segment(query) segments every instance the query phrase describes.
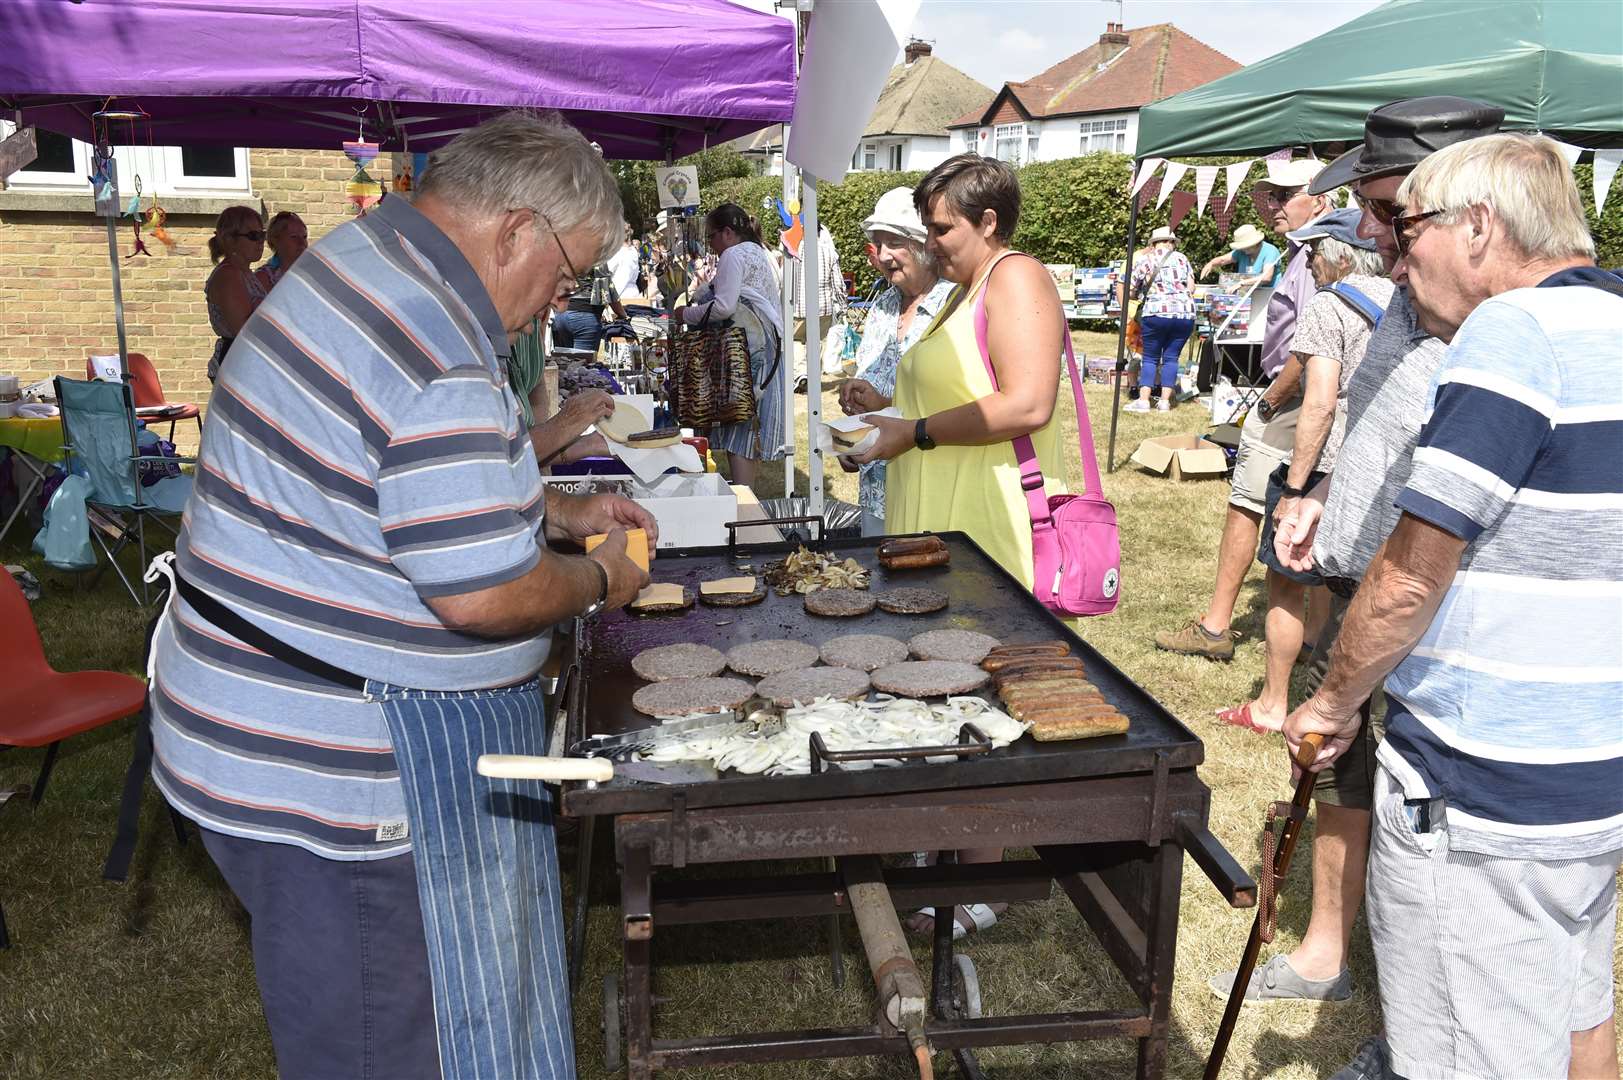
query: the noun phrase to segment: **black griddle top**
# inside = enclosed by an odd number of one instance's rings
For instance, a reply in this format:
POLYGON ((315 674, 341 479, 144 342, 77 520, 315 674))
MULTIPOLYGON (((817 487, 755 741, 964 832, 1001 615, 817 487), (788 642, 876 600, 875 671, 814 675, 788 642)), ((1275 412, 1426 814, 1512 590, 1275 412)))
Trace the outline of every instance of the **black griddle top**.
MULTIPOLYGON (((917 617, 878 612, 856 618, 822 618, 805 613, 800 595, 781 597, 772 589, 763 603, 741 608, 695 607, 676 614, 640 616, 621 610, 589 622, 579 642, 584 731, 572 717, 571 743, 582 735, 615 734, 658 722, 632 709, 631 696, 644 682, 631 671, 630 659, 648 647, 694 641, 723 650, 748 641, 789 638, 820 645, 831 637, 855 633, 885 634, 904 641, 925 630, 951 628, 973 629, 1012 642, 1065 639, 1085 662, 1088 676, 1108 701, 1131 720, 1127 734, 1040 744, 1026 735, 1010 746, 967 760, 935 764, 922 762, 801 776, 772 776, 725 773, 716 781, 687 785, 658 785, 619 779, 590 789, 580 783, 565 786, 564 808, 575 815, 669 810, 679 792, 688 808, 880 795, 895 792, 992 786, 1153 771, 1156 752, 1166 752, 1168 768, 1193 768, 1203 761, 1202 742, 1140 687, 1038 603, 1036 599, 962 533, 944 533, 952 557, 949 567, 888 572, 878 566, 876 538, 827 541, 826 552, 835 558, 851 557, 871 570, 871 589, 921 585, 946 592, 951 600, 946 610, 917 617)), ((726 547, 659 553, 652 567, 653 581, 680 583, 697 593, 702 580, 752 573, 762 578, 767 565, 795 548, 793 544, 743 546, 731 557, 726 547)), ((981 693, 997 708, 997 698, 988 685, 981 693)))

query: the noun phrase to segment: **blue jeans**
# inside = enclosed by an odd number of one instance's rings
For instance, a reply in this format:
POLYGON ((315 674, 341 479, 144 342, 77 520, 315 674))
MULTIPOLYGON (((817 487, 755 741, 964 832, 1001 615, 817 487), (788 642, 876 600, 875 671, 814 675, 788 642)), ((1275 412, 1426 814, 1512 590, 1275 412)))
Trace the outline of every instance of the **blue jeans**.
POLYGON ((1193 319, 1176 319, 1157 316, 1146 316, 1141 319, 1144 346, 1140 374, 1140 386, 1146 388, 1173 388, 1176 383, 1179 356, 1194 327, 1193 319))
POLYGON ((551 326, 554 346, 558 348, 569 348, 595 351, 601 338, 602 326, 600 317, 591 312, 570 310, 553 314, 551 326))
POLYGON ((368 681, 366 695, 383 709, 404 790, 427 948, 440 1057, 446 1079, 499 1077, 505 1080, 573 1080, 575 1072, 559 881, 550 791, 539 781, 492 780, 477 775, 474 764, 482 753, 544 755, 548 736, 538 684, 532 681, 515 687, 481 691, 419 691, 368 681))

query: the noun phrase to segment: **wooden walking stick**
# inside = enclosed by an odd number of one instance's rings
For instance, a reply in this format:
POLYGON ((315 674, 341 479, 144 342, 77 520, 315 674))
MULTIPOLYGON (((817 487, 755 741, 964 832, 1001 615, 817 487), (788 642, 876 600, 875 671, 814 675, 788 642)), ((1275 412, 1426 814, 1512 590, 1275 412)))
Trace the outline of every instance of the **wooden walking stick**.
POLYGON ((1303 770, 1291 802, 1272 802, 1267 812, 1263 841, 1263 871, 1259 876, 1258 910, 1236 974, 1217 1035, 1203 1075, 1203 1080, 1215 1080, 1220 1074, 1223 1062, 1261 946, 1273 940, 1278 888, 1283 884, 1306 813, 1317 774, 1307 771, 1323 744, 1323 736, 1309 733, 1303 739, 1295 760, 1303 770), (1281 816, 1283 820, 1278 836, 1274 833, 1274 822, 1281 816))

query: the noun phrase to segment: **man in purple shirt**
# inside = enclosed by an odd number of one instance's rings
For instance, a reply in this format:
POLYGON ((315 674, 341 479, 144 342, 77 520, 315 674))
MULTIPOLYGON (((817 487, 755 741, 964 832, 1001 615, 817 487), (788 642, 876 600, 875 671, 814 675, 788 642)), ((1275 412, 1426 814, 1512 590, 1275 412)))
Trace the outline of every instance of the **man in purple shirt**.
MULTIPOLYGON (((1286 271, 1267 305, 1261 368, 1272 381, 1245 421, 1233 473, 1229 505, 1219 549, 1216 582, 1206 611, 1179 629, 1155 634, 1158 649, 1228 661, 1234 656, 1230 625, 1239 592, 1258 546, 1261 519, 1265 509, 1268 478, 1292 448, 1299 411, 1302 365, 1291 353, 1297 315, 1315 291, 1308 252, 1294 244, 1288 246, 1286 271)), ((1307 186, 1322 167, 1316 160, 1269 162, 1268 180, 1254 186, 1256 205, 1281 236, 1306 225, 1338 205, 1335 192, 1307 195, 1307 186)), ((1309 612, 1306 637, 1311 641, 1323 615, 1309 612)))

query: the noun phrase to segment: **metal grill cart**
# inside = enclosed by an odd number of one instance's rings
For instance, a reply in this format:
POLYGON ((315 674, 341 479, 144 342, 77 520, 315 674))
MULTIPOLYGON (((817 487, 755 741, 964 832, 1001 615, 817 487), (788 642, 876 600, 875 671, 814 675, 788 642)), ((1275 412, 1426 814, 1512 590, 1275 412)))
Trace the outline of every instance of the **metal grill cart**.
MULTIPOLYGON (((934 615, 821 619, 804 613, 800 598, 771 596, 758 606, 645 617, 616 613, 584 628, 570 669, 568 738, 623 732, 648 723, 631 708, 631 658, 645 648, 680 641, 705 641, 724 648, 751 640, 791 637, 815 643, 856 630, 907 638, 925 629, 951 626, 978 630, 1011 641, 1066 637, 1086 663, 1089 677, 1132 724, 1126 735, 1040 744, 1027 737, 996 751, 968 726, 958 744, 889 768, 847 769, 854 759, 901 756, 895 752, 831 754, 814 742, 811 775, 746 776, 723 772, 715 781, 663 786, 628 780, 564 785, 562 808, 583 821, 581 869, 588 867, 594 821, 611 824, 620 878, 623 990, 605 1002, 606 1035, 623 1023, 626 1060, 633 1080, 663 1069, 844 1056, 911 1053, 908 1035, 883 1019, 872 1026, 665 1039, 653 1037, 653 943, 660 930, 686 924, 853 914, 853 897, 887 889, 889 906, 938 908, 924 1037, 935 1050, 951 1051, 965 1077, 983 1076, 974 1056, 975 1047, 1122 1037, 1138 1040, 1138 1077, 1160 1077, 1164 1071, 1183 858, 1188 851, 1233 907, 1255 903, 1254 883, 1206 829, 1209 793, 1194 771, 1203 759, 1202 743, 1135 683, 1038 605, 1032 596, 962 534, 947 534, 951 567, 890 573, 877 567, 871 539, 829 542, 830 554, 853 557, 873 569, 872 588, 924 584, 950 594, 950 607, 934 615), (1140 1000, 1138 1008, 979 1017, 949 932, 955 903, 1044 900, 1057 883, 1140 1000), (831 859, 832 871, 695 880, 653 872, 714 863, 831 859), (1036 859, 958 866, 949 854, 957 848, 1033 848, 1036 859), (904 851, 942 851, 941 863, 928 867, 882 868, 877 856, 904 851)), ((653 577, 693 588, 750 562, 757 573, 787 546, 660 553, 653 577)), ((584 950, 586 880, 578 880, 570 970, 577 976, 584 950)))

